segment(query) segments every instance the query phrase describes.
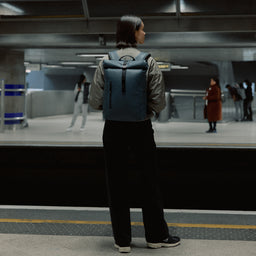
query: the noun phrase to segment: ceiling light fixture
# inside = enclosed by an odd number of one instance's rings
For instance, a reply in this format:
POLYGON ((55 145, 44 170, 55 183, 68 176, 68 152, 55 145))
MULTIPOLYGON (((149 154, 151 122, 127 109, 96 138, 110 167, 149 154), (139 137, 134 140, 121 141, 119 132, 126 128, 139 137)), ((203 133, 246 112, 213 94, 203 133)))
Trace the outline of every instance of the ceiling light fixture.
POLYGON ((102 58, 108 56, 107 54, 94 54, 80 53, 75 54, 79 57, 87 57, 102 58))
POLYGON ((73 62, 69 61, 71 62, 60 62, 61 65, 77 65, 86 66, 96 64, 93 62, 73 62))
POLYGON ((62 66, 61 65, 47 64, 42 64, 42 68, 61 68, 62 66))
POLYGON ((75 69, 75 67, 66 66, 51 64, 42 64, 42 68, 53 69, 75 69))
POLYGON ((0 5, 14 12, 19 14, 23 14, 25 12, 23 10, 8 3, 1 3, 0 5))
POLYGON ((187 66, 175 65, 171 65, 171 69, 180 69, 185 70, 190 68, 187 66))

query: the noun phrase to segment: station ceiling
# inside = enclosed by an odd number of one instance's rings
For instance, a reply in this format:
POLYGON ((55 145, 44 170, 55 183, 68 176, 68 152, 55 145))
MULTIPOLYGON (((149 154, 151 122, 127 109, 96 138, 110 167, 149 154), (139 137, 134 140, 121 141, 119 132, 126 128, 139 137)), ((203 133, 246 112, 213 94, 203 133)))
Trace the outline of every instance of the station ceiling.
POLYGON ((119 17, 125 14, 133 14, 142 17, 145 24, 146 42, 140 49, 151 53, 157 60, 181 64, 191 62, 238 61, 256 61, 256 0, 224 0, 220 1, 212 0, 141 0, 137 1, 125 0, 30 0, 7 0, 0 2, 0 48, 17 49, 25 52, 25 61, 30 63, 53 64, 60 64, 64 62, 84 62, 97 63, 96 57, 90 57, 82 58, 78 56, 79 53, 92 54, 106 53, 115 48, 115 33, 116 23, 119 17))

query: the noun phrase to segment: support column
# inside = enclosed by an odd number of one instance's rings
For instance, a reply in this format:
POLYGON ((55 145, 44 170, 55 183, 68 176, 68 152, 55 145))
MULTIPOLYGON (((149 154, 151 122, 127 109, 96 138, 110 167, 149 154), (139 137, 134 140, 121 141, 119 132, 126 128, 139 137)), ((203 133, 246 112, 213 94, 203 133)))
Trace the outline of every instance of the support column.
POLYGON ((220 84, 222 91, 224 91, 226 85, 229 84, 232 86, 234 85, 235 81, 234 75, 233 66, 231 61, 218 61, 213 63, 216 64, 218 68, 218 69, 220 84))
POLYGON ((5 117, 5 128, 14 129, 23 127, 26 121, 25 104, 25 78, 24 55, 24 51, 14 51, 4 49, 6 50, 0 50, 0 79, 5 80, 5 90, 6 90, 4 99, 5 117))

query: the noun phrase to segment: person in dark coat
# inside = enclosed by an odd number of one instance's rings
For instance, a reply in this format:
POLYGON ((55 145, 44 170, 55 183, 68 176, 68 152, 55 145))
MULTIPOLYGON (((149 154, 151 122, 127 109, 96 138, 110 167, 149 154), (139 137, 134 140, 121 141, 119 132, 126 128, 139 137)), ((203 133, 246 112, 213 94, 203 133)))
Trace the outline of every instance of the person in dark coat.
POLYGON ((209 129, 206 133, 215 133, 217 132, 216 127, 217 121, 222 120, 222 109, 221 94, 221 90, 219 84, 219 80, 216 78, 211 78, 210 83, 210 87, 209 87, 206 92, 206 96, 202 99, 206 100, 206 104, 207 108, 206 107, 207 113, 207 117, 209 124, 209 129))
POLYGON ((238 84, 234 84, 236 85, 234 87, 228 84, 226 87, 228 90, 234 102, 235 108, 235 120, 238 121, 242 120, 243 118, 243 101, 242 97, 239 92, 242 90, 238 84))
POLYGON ((253 112, 252 114, 252 109, 251 105, 253 100, 252 87, 251 82, 247 80, 245 80, 245 82, 247 86, 247 88, 245 90, 246 97, 244 101, 244 113, 245 111, 244 116, 245 120, 249 121, 253 121, 253 116, 252 118, 253 112))

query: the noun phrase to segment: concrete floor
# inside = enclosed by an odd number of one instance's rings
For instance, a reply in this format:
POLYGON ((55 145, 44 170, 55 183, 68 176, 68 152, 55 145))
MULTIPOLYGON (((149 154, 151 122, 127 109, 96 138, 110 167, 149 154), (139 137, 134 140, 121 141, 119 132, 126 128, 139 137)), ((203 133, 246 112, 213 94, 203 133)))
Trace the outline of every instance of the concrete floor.
MULTIPOLYGON (((43 256, 47 255, 56 256, 60 255, 63 256, 98 256, 102 255, 106 256, 111 255, 121 255, 113 246, 113 239, 110 237, 101 237, 61 236, 26 235, 8 234, 10 235, 0 234, 0 239, 1 255, 8 256, 43 256)), ((159 255, 163 256, 167 255, 184 256, 242 256, 240 255, 248 256, 256 256, 256 242, 238 241, 228 241, 206 240, 184 240, 183 238, 181 245, 175 248, 148 249, 145 245, 145 240, 141 238, 134 238, 133 242, 131 255, 159 255)))
MULTIPOLYGON (((55 145, 59 146, 63 145, 76 146, 84 146, 89 145, 98 146, 102 146, 102 134, 104 122, 103 123, 101 113, 93 112, 88 115, 88 119, 86 124, 85 131, 81 132, 79 129, 81 124, 81 117, 79 117, 72 132, 67 132, 66 130, 70 123, 72 115, 36 118, 28 120, 29 126, 30 127, 13 131, 14 130, 5 130, 5 132, 0 134, 0 144, 35 145, 55 145)), ((155 131, 155 139, 158 146, 190 146, 194 147, 206 146, 213 147, 217 146, 232 147, 256 147, 256 122, 220 122, 217 126, 218 134, 208 134, 204 132, 209 129, 207 122, 182 122, 170 121, 165 123, 153 122, 153 126, 155 131)))
MULTIPOLYGON (((114 248, 112 233, 97 235, 99 229, 106 229, 104 222, 109 221, 109 215, 108 208, 61 207, 31 206, 0 206, 0 217, 1 227, 7 225, 5 229, 0 230, 0 255, 9 256, 43 256, 47 255, 54 256, 67 256, 120 255, 118 251, 114 248), (75 221, 101 221, 103 222, 95 226, 88 224, 79 224, 75 221), (91 230, 77 235, 74 234, 75 229, 80 230, 91 230), (62 229, 62 235, 56 231, 62 229), (64 227, 66 221, 71 221, 64 227), (23 221, 28 222, 25 227, 23 221), (42 231, 49 231, 43 235, 42 231)), ((143 233, 142 236, 133 234, 138 227, 133 227, 132 251, 131 255, 159 255, 163 256, 167 255, 184 256, 256 256, 255 227, 256 212, 228 211, 209 211, 187 210, 165 210, 165 215, 167 223, 171 222, 176 223, 200 223, 204 225, 199 228, 192 227, 188 228, 182 232, 183 227, 177 231, 182 240, 180 246, 173 248, 147 249, 143 233), (204 234, 210 230, 205 227, 213 223, 223 225, 223 228, 217 225, 209 240, 197 238, 200 233, 204 234), (252 235, 249 240, 237 239, 232 239, 234 233, 241 233, 245 231, 244 227, 250 227, 249 231, 252 235), (233 229, 227 228, 227 224, 229 225, 240 224, 238 229, 233 226, 233 229), (229 230, 224 237, 220 235, 224 229, 229 230), (191 236, 191 239, 184 239, 185 234, 191 236)), ((141 209, 131 209, 132 221, 142 221, 141 209)), ((170 232, 174 232, 173 227, 170 232)))

